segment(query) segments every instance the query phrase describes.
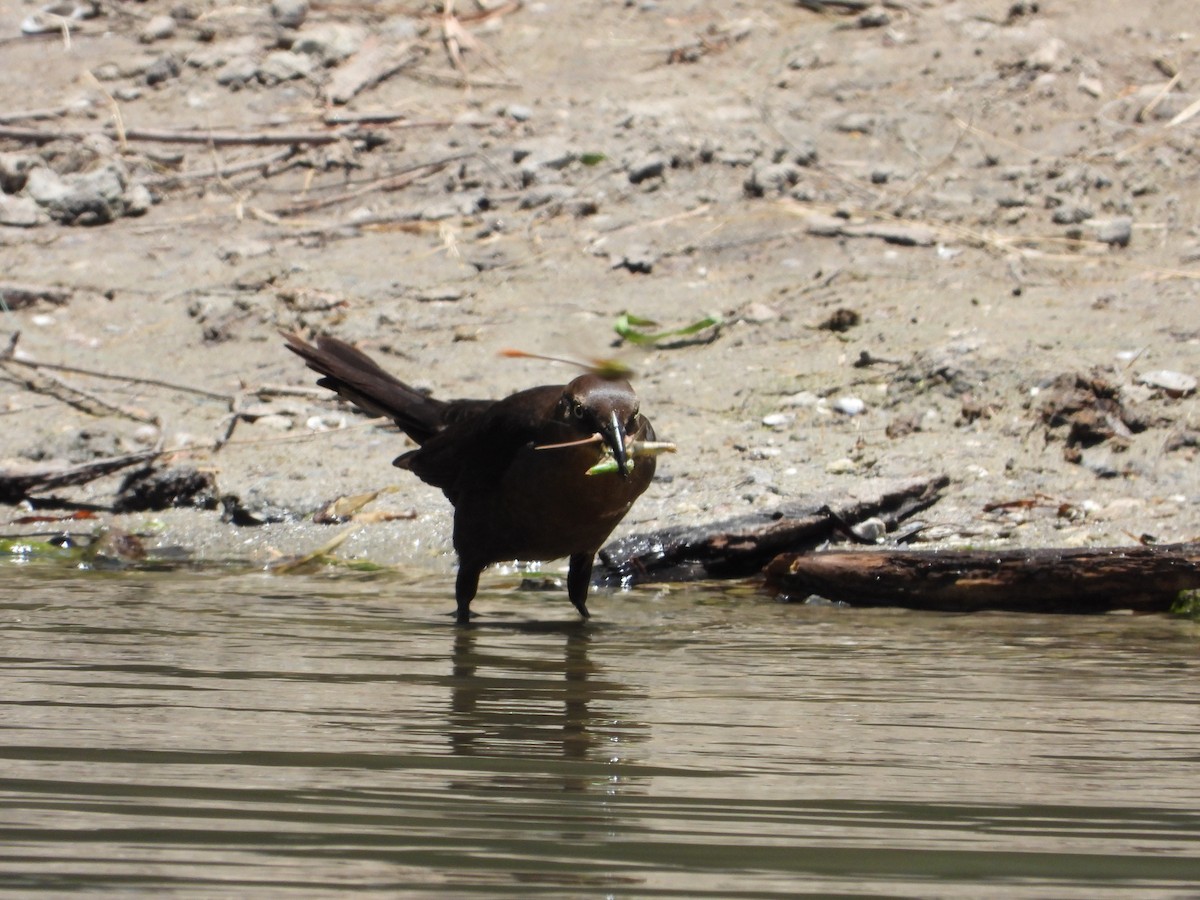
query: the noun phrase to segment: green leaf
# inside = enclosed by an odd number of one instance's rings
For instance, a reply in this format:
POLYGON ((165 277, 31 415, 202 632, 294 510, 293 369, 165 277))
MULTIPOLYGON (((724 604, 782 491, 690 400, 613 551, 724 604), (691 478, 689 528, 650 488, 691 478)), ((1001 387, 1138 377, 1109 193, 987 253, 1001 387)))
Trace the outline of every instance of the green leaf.
POLYGON ((656 321, 626 313, 618 316, 614 326, 615 331, 624 339, 634 344, 653 344, 669 338, 685 337, 707 329, 719 327, 723 321, 721 316, 713 314, 683 327, 655 332, 648 332, 640 329, 659 325, 656 321))

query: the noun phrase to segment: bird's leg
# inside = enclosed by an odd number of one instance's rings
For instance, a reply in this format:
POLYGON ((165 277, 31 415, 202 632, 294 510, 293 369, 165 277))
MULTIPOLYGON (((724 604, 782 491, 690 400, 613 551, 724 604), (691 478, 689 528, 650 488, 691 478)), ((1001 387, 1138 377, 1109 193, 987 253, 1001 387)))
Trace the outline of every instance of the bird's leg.
POLYGON ((569 598, 582 617, 586 619, 590 617, 586 604, 594 558, 594 551, 574 554, 570 557, 568 576, 568 594, 569 598))
POLYGON ((456 620, 459 624, 468 624, 471 618, 470 605, 477 591, 479 578, 484 566, 470 561, 460 559, 456 582, 456 599, 457 603, 456 620))

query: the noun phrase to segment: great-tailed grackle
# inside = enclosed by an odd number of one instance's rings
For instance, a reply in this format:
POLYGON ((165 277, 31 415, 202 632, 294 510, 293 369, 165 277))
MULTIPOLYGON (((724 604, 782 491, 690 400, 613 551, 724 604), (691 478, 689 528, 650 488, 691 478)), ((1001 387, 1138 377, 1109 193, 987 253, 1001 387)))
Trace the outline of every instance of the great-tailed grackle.
POLYGON ((335 338, 319 335, 311 345, 296 334, 283 334, 289 348, 322 376, 317 383, 338 393, 370 415, 390 417, 419 447, 396 458, 394 465, 412 471, 425 482, 441 489, 454 507, 453 543, 459 559, 456 592, 458 622, 468 622, 481 571, 489 564, 509 560, 548 560, 569 556, 568 596, 583 618, 589 616, 586 603, 595 553, 653 479, 655 456, 634 454, 637 444, 656 439, 651 423, 639 413, 638 399, 628 381, 588 372, 561 386, 538 386, 498 400, 437 400, 418 391, 388 373, 359 350, 335 338), (588 474, 609 453, 616 473, 588 474))

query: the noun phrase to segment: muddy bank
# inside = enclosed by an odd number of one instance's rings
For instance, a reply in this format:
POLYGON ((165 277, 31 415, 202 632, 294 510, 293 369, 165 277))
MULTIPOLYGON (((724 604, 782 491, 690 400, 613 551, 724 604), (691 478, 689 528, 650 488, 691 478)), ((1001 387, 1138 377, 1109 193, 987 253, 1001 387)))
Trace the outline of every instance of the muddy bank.
MULTIPOLYGON (((263 558, 318 546, 333 534, 310 516, 339 496, 389 488, 340 552, 385 563, 448 569, 449 513, 442 496, 389 467, 404 439, 324 397, 281 345, 276 329, 325 330, 356 342, 403 377, 446 396, 493 396, 570 376, 553 364, 499 359, 503 347, 584 358, 618 356, 635 369, 644 410, 679 449, 622 527, 622 534, 717 522, 880 479, 950 476, 943 500, 924 513, 926 543, 1039 547, 1191 540, 1200 532, 1195 376, 1200 373, 1195 92, 1185 76, 1197 60, 1190 3, 1161 1, 1139 9, 972 2, 822 12, 791 3, 515 4, 486 12, 460 3, 451 18, 433 6, 175 3, 103 4, 72 22, 31 22, 36 4, 0 3, 0 32, 11 101, 0 122, 0 256, 3 272, 2 345, 21 332, 0 372, 0 468, 71 465, 162 447, 156 467, 196 471, 202 485, 181 508, 117 511, 121 474, 31 494, 94 507, 101 519, 208 558, 263 558), (724 323, 715 335, 634 345, 612 329, 623 311, 673 329, 717 313, 724 323)), ((8 499, 6 522, 28 514, 8 499)))

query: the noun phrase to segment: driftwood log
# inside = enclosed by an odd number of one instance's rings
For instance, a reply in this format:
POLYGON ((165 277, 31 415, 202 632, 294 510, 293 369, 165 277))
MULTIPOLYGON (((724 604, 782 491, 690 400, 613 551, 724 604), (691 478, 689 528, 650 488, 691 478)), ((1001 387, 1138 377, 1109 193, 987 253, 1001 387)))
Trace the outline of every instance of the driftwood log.
POLYGON ((914 481, 894 481, 864 482, 859 496, 840 494, 780 508, 772 513, 744 517, 708 525, 679 527, 646 534, 638 534, 615 541, 601 550, 594 577, 604 584, 630 586, 636 583, 743 577, 759 574, 767 563, 780 553, 813 549, 850 527, 872 518, 881 518, 889 532, 900 522, 935 503, 950 480, 943 475, 914 481))
POLYGON ((160 455, 159 451, 152 450, 101 459, 73 466, 53 465, 32 465, 16 470, 0 469, 0 503, 14 504, 34 494, 85 483, 132 466, 150 461, 160 455))
POLYGON ((1029 612, 1099 613, 1114 610, 1164 612, 1170 609, 1180 591, 1200 588, 1200 543, 1110 548, 943 552, 935 551, 835 551, 781 554, 766 569, 768 585, 785 594, 803 598, 813 594, 855 606, 891 606, 929 610, 956 611, 999 610, 1029 612))

